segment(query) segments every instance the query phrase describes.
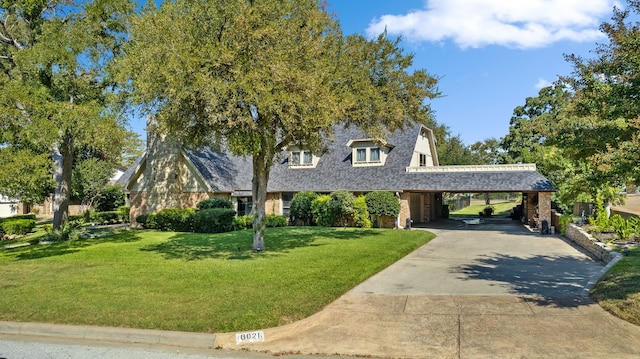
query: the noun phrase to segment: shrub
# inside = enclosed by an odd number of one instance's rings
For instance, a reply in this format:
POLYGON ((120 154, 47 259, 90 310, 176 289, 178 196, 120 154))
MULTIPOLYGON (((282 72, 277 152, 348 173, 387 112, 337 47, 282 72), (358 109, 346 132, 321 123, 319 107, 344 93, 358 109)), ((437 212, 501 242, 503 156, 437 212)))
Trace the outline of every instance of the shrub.
POLYGON ((36 224, 35 220, 31 219, 16 219, 10 218, 12 219, 6 219, 1 222, 0 225, 2 227, 2 231, 7 235, 26 235, 32 231, 36 224))
POLYGON ((369 218, 369 213, 366 202, 366 198, 364 196, 360 196, 355 199, 353 205, 354 211, 353 220, 353 224, 355 227, 366 228, 371 228, 371 222, 369 218))
POLYGON ((560 226, 560 233, 563 235, 565 235, 567 227, 568 224, 571 223, 572 217, 570 214, 562 214, 564 215, 560 216, 559 222, 560 226))
POLYGON ((167 208, 155 213, 153 218, 157 229, 164 231, 191 232, 193 231, 193 216, 196 211, 192 208, 167 208))
POLYGON ((120 223, 129 223, 130 221, 130 206, 121 206, 117 208, 117 210, 120 216, 120 223))
POLYGON ((118 185, 107 185, 101 190, 99 192, 96 198, 95 210, 99 212, 114 211, 119 207, 125 205, 125 195, 122 186, 118 185))
POLYGON ((345 227, 350 223, 353 217, 354 210, 353 206, 355 198, 352 193, 344 190, 341 190, 330 193, 331 199, 329 203, 329 210, 335 218, 334 224, 345 227))
POLYGON ((253 220, 253 216, 248 216, 244 215, 246 216, 240 216, 234 217, 233 222, 233 229, 236 230, 240 230, 252 228, 253 220))
POLYGON ((331 201, 331 197, 328 195, 320 195, 314 199, 311 204, 313 217, 319 226, 330 226, 334 223, 334 219, 335 219, 329 209, 329 202, 331 201))
POLYGON ((219 198, 213 198, 205 200, 198 202, 196 206, 198 210, 210 209, 215 208, 224 208, 231 209, 232 207, 232 203, 231 201, 219 198))
POLYGON ((314 192, 306 192, 302 191, 295 194, 291 202, 290 209, 290 213, 296 221, 298 220, 302 221, 304 225, 310 225, 313 223, 313 219, 312 202, 319 196, 314 192))
POLYGON ((269 227, 286 227, 287 225, 287 220, 285 216, 279 215, 267 215, 266 218, 266 226, 269 227))
POLYGON ((155 220, 155 214, 143 214, 136 217, 136 222, 142 225, 143 228, 150 229, 158 229, 157 224, 155 220))
POLYGON ((122 218, 121 212, 117 211, 108 211, 104 212, 94 212, 91 216, 91 221, 97 224, 111 224, 120 223, 122 218))
MULTIPOLYGON (((21 219, 36 220, 36 215, 34 214, 27 214, 25 215, 17 215, 5 218, 4 220, 12 220, 21 219)), ((2 220, 4 219, 0 219, 0 222, 4 221, 2 220)))
POLYGON ((631 223, 618 214, 613 214, 609 219, 610 224, 616 232, 620 239, 625 239, 629 238, 633 235, 634 231, 633 227, 631 223))
POLYGON ((209 209, 198 210, 193 216, 193 227, 195 232, 202 233, 218 233, 227 232, 233 230, 234 218, 236 214, 234 210, 226 208, 213 208, 209 209))
POLYGON ((382 225, 380 218, 384 216, 397 217, 400 212, 400 202, 396 196, 390 191, 372 191, 365 195, 367 207, 370 214, 374 216, 378 227, 382 225))
POLYGON ((596 202, 596 212, 595 216, 589 216, 589 223, 593 225, 596 232, 609 232, 612 228, 611 223, 606 211, 605 210, 604 205, 602 200, 598 199, 596 202))
POLYGON ((632 229, 634 235, 640 235, 640 218, 635 216, 633 216, 627 219, 627 220, 632 229))
POLYGON ((78 225, 73 222, 69 222, 60 230, 53 230, 53 226, 49 225, 44 227, 47 234, 39 240, 44 241, 58 242, 70 240, 76 240, 80 238, 80 232, 78 229, 79 225, 78 225))

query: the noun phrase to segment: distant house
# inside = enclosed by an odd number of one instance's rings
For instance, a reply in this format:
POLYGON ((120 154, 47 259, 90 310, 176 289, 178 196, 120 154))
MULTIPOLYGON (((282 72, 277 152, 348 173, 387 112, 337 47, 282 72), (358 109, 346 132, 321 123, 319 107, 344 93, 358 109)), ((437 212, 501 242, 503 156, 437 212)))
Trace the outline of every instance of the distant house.
POLYGON ((18 214, 18 207, 19 201, 14 199, 9 198, 1 194, 0 195, 0 218, 4 218, 18 214))
MULTIPOLYGON (((267 213, 288 216, 290 204, 295 193, 302 191, 325 193, 343 189, 360 195, 377 189, 394 192, 402 204, 399 222, 402 226, 409 218, 415 223, 426 223, 442 217, 443 193, 502 192, 521 192, 527 197, 527 204, 524 209, 528 220, 538 211, 540 220, 551 218, 551 194, 554 190, 550 181, 536 171, 535 165, 439 166, 434 135, 430 129, 419 123, 402 130, 396 131, 383 140, 374 139, 353 128, 336 127, 335 136, 323 153, 314 153, 302 148, 291 147, 284 151, 271 170, 268 186, 267 213)), ((250 214, 252 207, 252 169, 251 160, 206 148, 198 151, 189 150, 166 139, 149 133, 147 137, 147 150, 118 180, 129 194, 132 221, 140 214, 156 212, 164 208, 194 207, 198 201, 214 197, 226 198, 232 201, 239 215, 250 214)))

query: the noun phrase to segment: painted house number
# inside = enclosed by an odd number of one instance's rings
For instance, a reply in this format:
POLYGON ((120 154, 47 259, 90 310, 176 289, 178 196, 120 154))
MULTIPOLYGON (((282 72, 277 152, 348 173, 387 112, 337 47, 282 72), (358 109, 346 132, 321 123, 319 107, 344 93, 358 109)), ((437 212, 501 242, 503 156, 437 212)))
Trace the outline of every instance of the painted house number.
POLYGON ((237 333, 236 334, 236 344, 238 345, 243 343, 258 342, 262 342, 265 340, 264 333, 263 331, 253 331, 255 332, 237 333))

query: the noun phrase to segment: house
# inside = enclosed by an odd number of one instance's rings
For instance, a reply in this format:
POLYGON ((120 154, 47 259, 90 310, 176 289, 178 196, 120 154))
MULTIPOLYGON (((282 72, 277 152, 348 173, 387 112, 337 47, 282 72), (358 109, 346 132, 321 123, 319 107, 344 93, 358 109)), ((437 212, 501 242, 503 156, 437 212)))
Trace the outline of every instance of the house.
MULTIPOLYGON (((473 166, 439 166, 433 132, 423 125, 414 124, 402 130, 395 131, 382 141, 369 137, 352 127, 336 126, 334 136, 323 153, 314 153, 301 148, 291 147, 283 151, 271 170, 266 207, 267 213, 288 216, 290 203, 295 193, 302 191, 328 193, 340 189, 362 194, 375 190, 393 191, 401 201, 400 225, 410 219, 415 223, 426 223, 442 217, 443 193, 508 192, 522 192, 527 200, 524 210, 528 222, 538 211, 540 220, 551 218, 551 194, 554 190, 550 181, 537 172, 534 164, 473 166)), ((149 133, 147 137, 147 150, 118 180, 129 194, 132 224, 138 215, 173 207, 194 207, 199 201, 214 197, 221 197, 232 201, 239 215, 250 214, 252 206, 251 186, 252 174, 251 160, 208 148, 196 151, 187 149, 163 137, 149 133)))
POLYGON ((19 202, 17 200, 9 198, 1 194, 0 195, 0 218, 4 218, 12 216, 18 214, 18 206, 19 202))

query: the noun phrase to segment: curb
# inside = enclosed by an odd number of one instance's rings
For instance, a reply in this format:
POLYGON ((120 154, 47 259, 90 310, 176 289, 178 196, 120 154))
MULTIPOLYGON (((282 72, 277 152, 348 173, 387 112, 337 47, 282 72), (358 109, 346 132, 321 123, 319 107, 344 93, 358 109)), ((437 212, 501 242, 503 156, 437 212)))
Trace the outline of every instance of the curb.
POLYGON ((585 295, 589 295, 590 292, 597 283, 615 264, 622 259, 623 255, 620 253, 611 251, 610 253, 613 257, 600 271, 597 277, 588 282, 584 289, 585 295))
POLYGON ((0 321, 0 334, 51 337, 73 339, 83 339, 100 341, 134 343, 143 344, 159 344, 178 347, 184 347, 204 349, 214 348, 215 334, 172 331, 152 330, 125 328, 107 327, 67 325, 43 323, 11 322, 0 321))

